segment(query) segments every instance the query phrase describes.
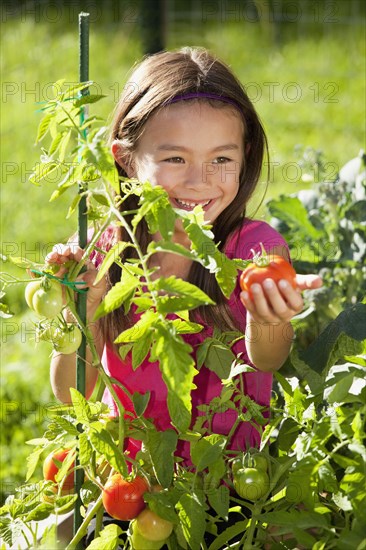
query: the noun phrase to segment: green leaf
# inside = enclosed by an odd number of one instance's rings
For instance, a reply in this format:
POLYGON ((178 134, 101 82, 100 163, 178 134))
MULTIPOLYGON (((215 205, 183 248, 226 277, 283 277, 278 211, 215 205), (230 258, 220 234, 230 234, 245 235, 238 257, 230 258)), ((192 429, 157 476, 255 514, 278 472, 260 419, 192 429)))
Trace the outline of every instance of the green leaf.
POLYGON ((237 279, 237 266, 235 262, 219 251, 214 241, 212 232, 206 228, 200 227, 194 214, 196 207, 192 213, 183 222, 184 228, 188 235, 191 241, 191 248, 201 260, 201 262, 210 272, 215 274, 216 279, 224 295, 229 298, 235 287, 237 279))
POLYGON ((176 506, 184 536, 188 543, 189 547, 193 550, 199 550, 201 546, 201 541, 203 538, 205 531, 205 511, 200 501, 194 493, 186 493, 181 496, 176 506))
POLYGON ((153 336, 152 332, 146 332, 140 336, 135 342, 132 348, 132 367, 134 371, 142 364, 149 352, 153 341, 153 336))
POLYGON ((101 265, 98 269, 98 273, 96 278, 94 284, 97 284, 105 275, 115 261, 120 259, 121 254, 129 244, 123 241, 119 241, 109 250, 104 259, 101 265))
POLYGON ((197 442, 191 444, 191 458, 193 463, 196 467, 197 471, 201 471, 217 461, 221 457, 226 441, 223 436, 219 436, 215 434, 216 435, 204 437, 197 442))
POLYGON ((261 514, 261 521, 268 523, 271 525, 277 525, 283 527, 278 533, 280 534, 292 532, 294 525, 298 528, 303 529, 308 529, 313 527, 328 528, 328 518, 323 514, 318 514, 314 512, 310 512, 303 510, 290 509, 289 511, 277 511, 261 514))
POLYGON ((213 543, 209 546, 208 550, 222 550, 229 543, 231 539, 241 534, 244 534, 248 527, 249 520, 244 520, 246 521, 241 521, 237 522, 229 527, 224 531, 217 536, 213 543))
POLYGON ((72 401, 73 407, 74 412, 78 421, 83 424, 89 420, 90 416, 90 409, 88 401, 85 398, 79 391, 74 388, 70 388, 70 393, 72 401))
POLYGON ((60 142, 59 147, 59 151, 58 155, 60 163, 61 162, 63 162, 65 158, 67 146, 70 140, 71 134, 72 134, 72 130, 71 129, 67 132, 65 132, 60 142))
POLYGON ((144 494, 144 499, 147 503, 150 509, 162 518, 175 524, 179 523, 178 522, 178 517, 175 511, 175 505, 177 501, 175 497, 171 492, 165 491, 158 492, 149 492, 144 494))
POLYGON ((48 130, 51 121, 54 116, 54 115, 51 111, 50 113, 46 113, 42 119, 39 125, 36 140, 36 144, 38 144, 43 138, 46 134, 48 130))
POLYGON ((174 453, 176 449, 178 438, 177 433, 173 430, 166 430, 161 432, 148 430, 147 435, 147 439, 146 443, 153 467, 155 475, 159 483, 164 487, 169 487, 171 484, 174 471, 174 453))
POLYGON ((98 537, 93 540, 88 546, 88 550, 117 550, 120 546, 119 536, 123 534, 121 527, 114 523, 110 523, 100 532, 98 537))
POLYGON ((300 426, 292 417, 288 417, 284 419, 281 425, 277 439, 277 443, 279 448, 283 451, 288 452, 296 440, 300 431, 300 426))
POLYGON ((223 380, 228 378, 230 374, 231 370, 231 364, 235 361, 236 357, 229 347, 224 344, 219 340, 213 338, 209 338, 211 339, 207 339, 209 343, 204 363, 206 367, 216 374, 219 378, 223 380))
POLYGON ((66 217, 66 219, 69 219, 75 211, 83 195, 80 193, 78 193, 73 199, 69 207, 66 217))
POLYGON ((173 234, 176 215, 170 203, 167 192, 161 186, 153 186, 149 183, 145 183, 142 190, 142 194, 140 202, 141 205, 138 212, 134 217, 132 223, 133 227, 136 227, 143 217, 145 219, 149 228, 149 232, 154 235, 158 230, 163 239, 170 240, 173 234))
POLYGON ((214 304, 210 297, 196 286, 181 279, 176 278, 174 276, 167 278, 161 278, 156 281, 154 285, 156 290, 166 292, 170 294, 177 294, 174 296, 160 296, 158 303, 158 311, 162 313, 174 313, 195 308, 202 305, 210 305, 214 304))
POLYGON ((133 405, 137 416, 139 417, 143 415, 148 405, 150 398, 150 393, 149 391, 144 394, 140 394, 139 392, 135 392, 132 397, 133 405))
POLYGON ((158 242, 154 241, 150 242, 148 246, 147 253, 163 252, 167 252, 181 256, 185 257, 192 260, 196 260, 199 258, 191 253, 192 252, 182 245, 169 241, 159 240, 158 242))
POLYGON ((27 458, 27 464, 26 481, 27 483, 35 471, 38 464, 39 460, 40 457, 43 452, 43 448, 39 449, 36 448, 27 458))
POLYGON ((93 449, 91 444, 89 441, 87 433, 83 432, 79 434, 79 459, 81 466, 85 467, 91 463, 93 455, 93 449))
POLYGON ((221 485, 216 489, 208 492, 208 499, 210 505, 220 517, 228 519, 230 499, 230 492, 228 486, 221 485))
POLYGON ((86 94, 81 96, 81 97, 74 101, 74 105, 75 107, 79 107, 83 105, 88 104, 94 103, 107 96, 102 94, 86 94))
POLYGON ((46 503, 43 503, 39 504, 32 510, 30 512, 24 519, 25 522, 36 521, 40 521, 45 519, 49 517, 53 512, 54 508, 52 504, 46 503))
POLYGON ((325 376, 331 366, 346 355, 356 355, 362 352, 362 341, 366 339, 366 304, 358 303, 341 312, 335 320, 328 325, 320 335, 305 351, 300 354, 300 359, 306 363, 312 370, 325 376))
POLYGON ((124 343, 135 342, 146 335, 146 333, 154 327, 154 323, 158 320, 158 314, 153 311, 149 310, 143 313, 137 323, 132 327, 124 331, 115 339, 115 343, 124 343))
POLYGON ((194 366, 194 361, 191 355, 192 349, 180 336, 175 333, 173 326, 166 321, 162 321, 155 325, 156 330, 155 337, 155 341, 151 353, 152 360, 158 360, 163 379, 168 389, 168 408, 173 425, 179 430, 183 432, 188 428, 191 422, 191 411, 192 407, 191 398, 191 393, 194 388, 193 379, 198 372, 194 366))
POLYGON ((89 437, 90 442, 94 448, 99 454, 103 455, 115 470, 125 476, 127 475, 127 467, 125 459, 122 453, 119 448, 114 442, 110 434, 107 430, 103 429, 99 431, 90 431, 89 437))
POLYGON ((201 332, 203 328, 203 326, 197 323, 196 323, 178 318, 173 320, 172 323, 174 327, 177 334, 193 334, 201 332))
POLYGON ((95 321, 111 312, 120 307, 126 301, 139 285, 139 282, 137 278, 125 272, 123 275, 123 280, 117 283, 111 288, 107 294, 104 299, 98 307, 95 313, 93 320, 95 321))
POLYGON ((323 237, 327 236, 324 232, 315 228, 309 220, 308 212, 298 197, 293 197, 284 195, 280 195, 279 199, 273 199, 267 204, 268 209, 272 216, 276 217, 287 224, 292 230, 296 230, 296 237, 300 239, 304 237, 306 241, 312 240, 316 241, 323 237))

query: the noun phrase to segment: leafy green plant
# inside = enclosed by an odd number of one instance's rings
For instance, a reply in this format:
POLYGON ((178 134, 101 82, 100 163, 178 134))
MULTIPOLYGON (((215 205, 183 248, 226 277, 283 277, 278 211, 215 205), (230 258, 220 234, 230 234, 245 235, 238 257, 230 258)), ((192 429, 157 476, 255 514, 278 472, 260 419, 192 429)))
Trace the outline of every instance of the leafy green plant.
MULTIPOLYGON (((95 516, 97 529, 89 548, 118 547, 132 548, 137 536, 134 520, 124 530, 114 525, 100 528, 104 486, 117 473, 127 479, 137 475, 147 481, 143 496, 146 508, 170 524, 166 542, 169 548, 196 549, 208 547, 203 537, 212 535, 208 550, 218 550, 228 546, 244 548, 311 548, 315 550, 354 548, 361 550, 365 536, 363 521, 366 505, 364 427, 365 406, 364 353, 366 307, 357 294, 342 296, 341 309, 304 348, 298 339, 290 356, 293 379, 276 373, 277 391, 272 400, 272 417, 268 423, 264 409, 248 397, 238 375, 253 369, 234 357, 230 346, 238 335, 214 333, 197 350, 198 367, 204 363, 222 379, 222 394, 200 409, 202 413, 191 427, 191 390, 196 370, 190 348, 181 335, 200 331, 202 326, 189 320, 189 311, 211 301, 201 290, 178 278, 153 278, 147 260, 160 250, 183 255, 203 264, 216 277, 226 297, 232 293, 239 271, 247 262, 226 259, 213 244, 211 230, 204 222, 201 208, 186 212, 173 210, 163 189, 132 180, 116 181, 114 166, 104 143, 104 130, 96 116, 87 117, 80 126, 80 108, 99 100, 101 96, 74 97, 83 87, 78 87, 58 94, 46 106, 37 141, 50 140, 30 180, 40 185, 53 170, 61 174, 51 200, 73 191, 69 213, 74 211, 82 195, 86 196, 93 233, 81 263, 70 265, 67 279, 62 280, 71 310, 92 351, 94 366, 119 405, 119 419, 111 420, 109 407, 96 398, 87 401, 77 390, 70 389, 72 405, 55 405, 47 411, 52 418, 43 435, 27 442, 35 448, 29 456, 25 481, 0 509, 1 536, 10 547, 21 532, 31 548, 57 546, 57 517, 75 505, 76 495, 61 493, 71 469, 83 470, 85 478, 80 493, 83 522, 66 547, 72 550, 84 537, 90 522, 95 516), (107 293, 94 318, 99 319, 123 304, 126 311, 135 304, 142 314, 140 322, 117 336, 122 354, 131 352, 135 369, 149 353, 152 360, 158 361, 168 393, 168 406, 173 428, 160 432, 145 414, 150 394, 131 393, 104 372, 87 325, 80 321, 74 303, 75 280, 105 228, 114 222, 124 227, 131 241, 118 243, 106 253, 99 270, 99 279, 115 261, 122 268, 122 279, 107 293), (250 421, 262 434, 259 452, 250 448, 246 454, 230 451, 230 440, 238 424, 250 421), (242 469, 259 469, 260 457, 267 467, 265 488, 259 493, 235 492, 235 474, 242 469), (70 449, 64 461, 59 463, 55 482, 38 479, 39 464, 53 449, 70 449), (158 227, 163 239, 142 251, 136 237, 136 225, 144 217, 152 234, 158 227), (211 420, 216 411, 236 413, 237 420, 228 436, 212 432, 211 420), (179 217, 192 243, 190 251, 171 242, 174 224, 179 217), (134 416, 126 415, 111 382, 127 394, 134 406, 134 416), (174 454, 180 441, 188 442, 192 466, 188 468, 174 454), (141 449, 134 459, 123 449, 126 436, 141 442, 141 449), (37 522, 55 513, 56 521, 38 541, 37 522), (139 197, 139 206, 135 212, 124 211, 123 203, 131 193, 139 197), (134 250, 134 257, 120 259, 120 253, 129 247, 134 250), (228 526, 228 518, 236 513, 240 519, 228 526)), ((304 269, 315 268, 327 260, 312 257, 314 244, 307 234, 333 236, 338 227, 322 221, 331 208, 325 193, 318 204, 319 211, 311 221, 299 197, 284 197, 281 203, 270 203, 271 214, 286 224, 289 232, 295 224, 290 208, 284 215, 280 204, 296 206, 298 227, 304 237, 304 269)), ((35 270, 42 277, 53 278, 44 266, 12 257, 17 266, 35 270)), ((6 282, 4 287, 12 283, 29 282, 29 278, 6 282)), ((350 214, 348 205, 339 216, 350 214)), ((309 313, 303 321, 311 325, 309 313)), ((41 318, 42 327, 50 321, 41 318)))

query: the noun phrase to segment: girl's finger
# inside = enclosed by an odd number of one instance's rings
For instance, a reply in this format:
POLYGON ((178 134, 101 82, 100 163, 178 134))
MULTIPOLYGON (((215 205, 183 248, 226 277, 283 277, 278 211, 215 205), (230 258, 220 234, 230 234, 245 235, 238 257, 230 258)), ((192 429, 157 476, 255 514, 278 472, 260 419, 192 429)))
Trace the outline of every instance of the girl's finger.
POLYGON ((297 274, 296 277, 296 282, 300 290, 313 289, 319 288, 322 286, 323 282, 320 276, 315 274, 301 275, 297 274))

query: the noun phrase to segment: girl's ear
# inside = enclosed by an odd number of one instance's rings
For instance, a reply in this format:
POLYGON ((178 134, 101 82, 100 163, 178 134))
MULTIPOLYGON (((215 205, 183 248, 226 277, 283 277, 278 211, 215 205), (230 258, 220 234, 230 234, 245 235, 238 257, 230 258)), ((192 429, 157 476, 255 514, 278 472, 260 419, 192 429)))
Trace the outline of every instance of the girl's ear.
POLYGON ((134 177, 134 171, 132 163, 132 155, 124 150, 121 144, 118 140, 114 140, 112 144, 111 149, 112 154, 115 160, 121 167, 126 173, 129 178, 134 177))

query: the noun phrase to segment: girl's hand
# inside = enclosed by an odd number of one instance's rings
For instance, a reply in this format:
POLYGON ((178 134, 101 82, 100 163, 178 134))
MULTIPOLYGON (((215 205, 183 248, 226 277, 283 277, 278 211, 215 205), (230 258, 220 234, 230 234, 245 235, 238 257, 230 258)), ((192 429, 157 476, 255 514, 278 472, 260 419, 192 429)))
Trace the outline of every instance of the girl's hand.
POLYGON ((301 291, 307 289, 322 287, 322 281, 320 277, 316 275, 296 275, 297 289, 294 289, 289 282, 285 280, 281 280, 277 283, 269 278, 264 280, 262 284, 256 283, 251 286, 251 291, 253 298, 252 300, 248 293, 244 291, 240 293, 241 300, 251 318, 255 321, 262 324, 269 323, 277 324, 290 322, 293 317, 301 312, 304 306, 301 291))
MULTIPOLYGON (((84 251, 78 245, 70 244, 63 245, 59 243, 53 247, 52 251, 45 258, 46 263, 53 265, 59 265, 59 269, 54 275, 58 277, 62 277, 69 271, 68 266, 68 262, 79 262, 83 259, 84 251)), ((98 272, 93 263, 90 260, 85 263, 86 271, 80 274, 76 279, 76 281, 82 281, 89 290, 87 295, 89 305, 98 305, 102 299, 106 291, 106 283, 104 278, 95 285, 94 282, 98 272)))

